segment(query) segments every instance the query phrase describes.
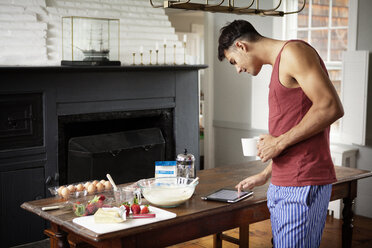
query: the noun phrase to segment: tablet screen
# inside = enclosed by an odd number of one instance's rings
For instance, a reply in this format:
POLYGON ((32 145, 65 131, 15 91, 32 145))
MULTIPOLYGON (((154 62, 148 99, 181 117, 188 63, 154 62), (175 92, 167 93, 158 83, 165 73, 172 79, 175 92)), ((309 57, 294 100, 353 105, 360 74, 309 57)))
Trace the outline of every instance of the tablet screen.
POLYGON ((239 195, 238 194, 237 190, 225 189, 221 189, 217 191, 208 195, 205 197, 203 197, 203 199, 208 200, 213 200, 227 202, 235 202, 245 198, 254 193, 251 191, 245 192, 247 191, 241 191, 239 195))

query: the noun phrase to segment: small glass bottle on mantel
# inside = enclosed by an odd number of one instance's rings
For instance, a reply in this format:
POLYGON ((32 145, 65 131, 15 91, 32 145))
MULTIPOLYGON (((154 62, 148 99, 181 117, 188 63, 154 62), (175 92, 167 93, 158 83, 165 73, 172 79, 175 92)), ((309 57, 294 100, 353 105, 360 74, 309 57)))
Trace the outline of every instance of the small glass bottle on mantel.
POLYGON ((195 157, 194 155, 187 152, 187 148, 186 150, 185 148, 184 153, 178 154, 176 159, 177 163, 177 176, 181 177, 190 178, 194 178, 196 173, 195 170, 195 157))

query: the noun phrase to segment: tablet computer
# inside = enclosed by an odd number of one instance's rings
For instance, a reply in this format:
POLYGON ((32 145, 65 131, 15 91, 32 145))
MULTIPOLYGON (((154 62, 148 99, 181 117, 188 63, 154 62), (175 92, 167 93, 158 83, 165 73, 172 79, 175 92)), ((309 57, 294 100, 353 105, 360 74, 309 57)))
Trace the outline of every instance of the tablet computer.
POLYGON ((201 197, 201 199, 205 200, 222 201, 220 202, 234 203, 246 198, 252 195, 253 193, 253 191, 241 191, 239 195, 237 190, 223 188, 205 196, 201 197))

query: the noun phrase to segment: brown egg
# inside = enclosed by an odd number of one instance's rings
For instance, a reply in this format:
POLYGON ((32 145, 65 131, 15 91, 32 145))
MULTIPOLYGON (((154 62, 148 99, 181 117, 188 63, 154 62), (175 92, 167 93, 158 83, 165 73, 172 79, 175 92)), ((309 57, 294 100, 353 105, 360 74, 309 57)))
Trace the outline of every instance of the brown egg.
POLYGON ((61 196, 62 196, 62 195, 61 191, 66 187, 64 186, 60 186, 57 191, 58 195, 61 196))
POLYGON ((96 186, 92 184, 90 184, 87 190, 88 192, 88 194, 94 194, 96 191, 96 186))
POLYGON ((61 191, 61 194, 64 199, 68 199, 70 194, 70 193, 69 189, 65 187, 65 189, 64 187, 61 191))
POLYGON ((111 183, 108 181, 107 180, 104 184, 105 190, 110 190, 112 187, 111 183))
POLYGON ((74 185, 70 185, 66 188, 68 188, 70 192, 75 192, 75 186, 74 185))
POLYGON ((100 182, 102 184, 104 184, 106 181, 102 179, 100 182))
POLYGON ((76 187, 76 191, 80 191, 84 190, 84 186, 82 184, 78 184, 76 187))
POLYGON ((94 185, 96 185, 98 182, 98 180, 95 180, 91 183, 94 185))
POLYGON ((100 192, 104 191, 105 188, 104 185, 100 182, 96 184, 97 191, 100 192))
POLYGON ((88 189, 91 184, 90 182, 86 182, 84 185, 84 187, 87 191, 88 189))

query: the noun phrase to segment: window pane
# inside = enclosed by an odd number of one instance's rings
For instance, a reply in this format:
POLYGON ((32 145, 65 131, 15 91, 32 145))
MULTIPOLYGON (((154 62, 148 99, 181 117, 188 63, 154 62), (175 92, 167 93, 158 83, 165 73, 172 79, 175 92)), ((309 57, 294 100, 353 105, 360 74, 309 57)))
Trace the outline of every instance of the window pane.
POLYGON ((347 49, 347 29, 339 29, 335 30, 332 30, 331 33, 331 43, 330 60, 333 61, 341 61, 342 59, 342 51, 346 51, 347 49))
POLYGON ((328 61, 327 57, 328 31, 329 30, 314 30, 316 31, 311 31, 311 40, 310 44, 316 49, 321 57, 324 61, 328 61))
POLYGON ((328 70, 330 80, 331 80, 338 94, 340 95, 341 89, 341 80, 342 74, 340 69, 331 69, 333 70, 328 70))
MULTIPOLYGON (((342 71, 339 69, 335 69, 333 70, 328 70, 329 76, 329 77, 335 88, 339 96, 340 96, 341 92, 341 83, 342 71)), ((340 120, 338 120, 332 124, 332 130, 338 132, 340 127, 340 120)))
POLYGON ((308 31, 298 31, 297 34, 297 39, 303 40, 307 42, 308 42, 308 31))
MULTIPOLYGON (((298 12, 298 17, 297 24, 298 22, 298 27, 308 27, 309 13, 309 1, 307 1, 305 5, 305 7, 299 14, 298 12)), ((298 0, 298 8, 301 8, 303 5, 304 1, 302 0, 298 0)))
POLYGON ((332 0, 332 5, 335 6, 340 6, 347 7, 349 4, 349 0, 332 0))
POLYGON ((328 26, 329 18, 329 0, 313 0, 312 7, 312 21, 311 23, 312 27, 326 27, 328 26))
POLYGON ((349 0, 333 0, 332 5, 332 26, 347 26, 348 24, 348 4, 349 0))

